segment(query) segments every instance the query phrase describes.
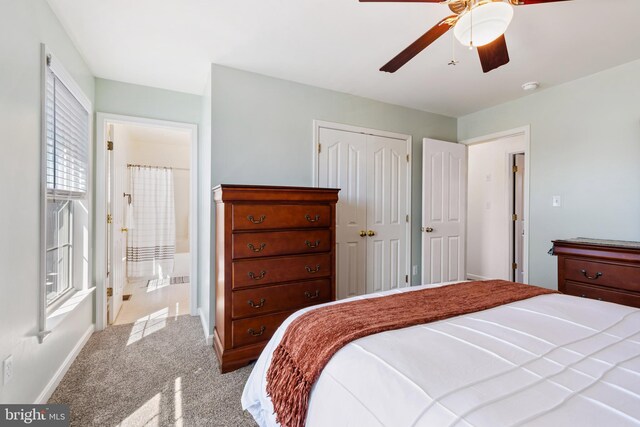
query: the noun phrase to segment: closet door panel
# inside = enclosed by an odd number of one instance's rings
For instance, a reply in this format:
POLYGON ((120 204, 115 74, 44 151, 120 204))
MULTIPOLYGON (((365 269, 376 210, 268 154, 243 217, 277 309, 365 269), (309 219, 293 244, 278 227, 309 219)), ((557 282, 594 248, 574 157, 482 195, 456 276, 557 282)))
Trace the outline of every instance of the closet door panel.
POLYGON ((366 178, 366 136, 362 134, 325 128, 321 128, 319 134, 319 141, 322 147, 319 157, 319 187, 340 188, 339 199, 336 208, 336 263, 337 299, 365 294, 366 237, 360 236, 360 232, 366 229, 367 206, 366 201, 366 191, 367 185, 366 178))
POLYGON ((367 292, 376 292, 409 285, 406 279, 406 239, 407 193, 407 141, 377 136, 367 136, 367 181, 368 185, 367 226, 368 235, 367 254, 367 292))

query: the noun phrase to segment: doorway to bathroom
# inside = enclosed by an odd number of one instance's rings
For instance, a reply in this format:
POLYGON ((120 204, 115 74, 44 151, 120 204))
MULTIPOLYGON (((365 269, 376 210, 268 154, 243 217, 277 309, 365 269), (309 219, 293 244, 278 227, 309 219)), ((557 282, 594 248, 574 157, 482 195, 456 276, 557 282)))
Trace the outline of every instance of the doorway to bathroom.
POLYGON ((104 206, 96 208, 105 215, 104 242, 104 293, 99 304, 98 317, 107 325, 133 324, 132 335, 137 334, 141 337, 166 323, 167 319, 195 313, 196 299, 195 264, 196 236, 194 230, 196 214, 195 196, 196 180, 196 132, 195 125, 122 117, 98 117, 99 135, 103 135, 105 148, 103 162, 97 159, 97 165, 103 165, 102 171, 96 171, 97 205, 101 200, 104 206), (103 187, 103 201, 99 188, 103 187), (99 182, 102 175, 105 184, 99 182))

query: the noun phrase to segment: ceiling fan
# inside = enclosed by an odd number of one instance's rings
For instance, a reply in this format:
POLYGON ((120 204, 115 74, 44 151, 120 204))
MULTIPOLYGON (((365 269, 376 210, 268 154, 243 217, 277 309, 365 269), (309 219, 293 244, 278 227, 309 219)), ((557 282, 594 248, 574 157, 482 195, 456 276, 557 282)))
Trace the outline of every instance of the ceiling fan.
POLYGON ((510 23, 513 16, 513 6, 517 6, 556 2, 565 0, 433 0, 358 0, 362 2, 392 2, 396 3, 409 2, 438 3, 447 5, 454 14, 444 18, 380 69, 385 72, 393 73, 403 66, 419 53, 452 28, 456 39, 463 45, 477 48, 483 72, 486 73, 508 63, 509 57, 504 33, 510 23))

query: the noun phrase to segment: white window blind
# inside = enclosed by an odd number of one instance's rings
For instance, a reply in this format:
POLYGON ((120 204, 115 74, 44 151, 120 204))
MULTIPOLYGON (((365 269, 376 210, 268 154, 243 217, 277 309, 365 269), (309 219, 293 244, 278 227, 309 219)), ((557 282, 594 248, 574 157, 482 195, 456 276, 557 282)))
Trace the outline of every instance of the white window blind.
POLYGON ((50 65, 49 59, 46 69, 45 105, 46 169, 46 186, 48 196, 60 199, 75 199, 84 198, 87 192, 88 182, 89 119, 89 112, 59 78, 50 65))

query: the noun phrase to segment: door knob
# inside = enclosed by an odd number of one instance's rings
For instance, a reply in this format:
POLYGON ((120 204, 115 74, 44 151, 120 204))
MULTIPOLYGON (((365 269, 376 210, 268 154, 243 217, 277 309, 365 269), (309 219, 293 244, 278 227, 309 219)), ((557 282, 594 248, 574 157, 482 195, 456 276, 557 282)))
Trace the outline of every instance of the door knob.
POLYGON ((121 232, 128 232, 128 228, 123 228, 125 227, 121 228, 121 232))
POLYGON ((369 230, 367 233, 368 236, 370 237, 375 236, 376 233, 372 230, 369 230))
POLYGON ((433 232, 434 230, 434 229, 430 227, 427 227, 423 228, 423 231, 429 233, 433 232))
POLYGON ((362 237, 365 237, 367 234, 368 233, 364 230, 360 230, 359 234, 361 238, 362 237))

